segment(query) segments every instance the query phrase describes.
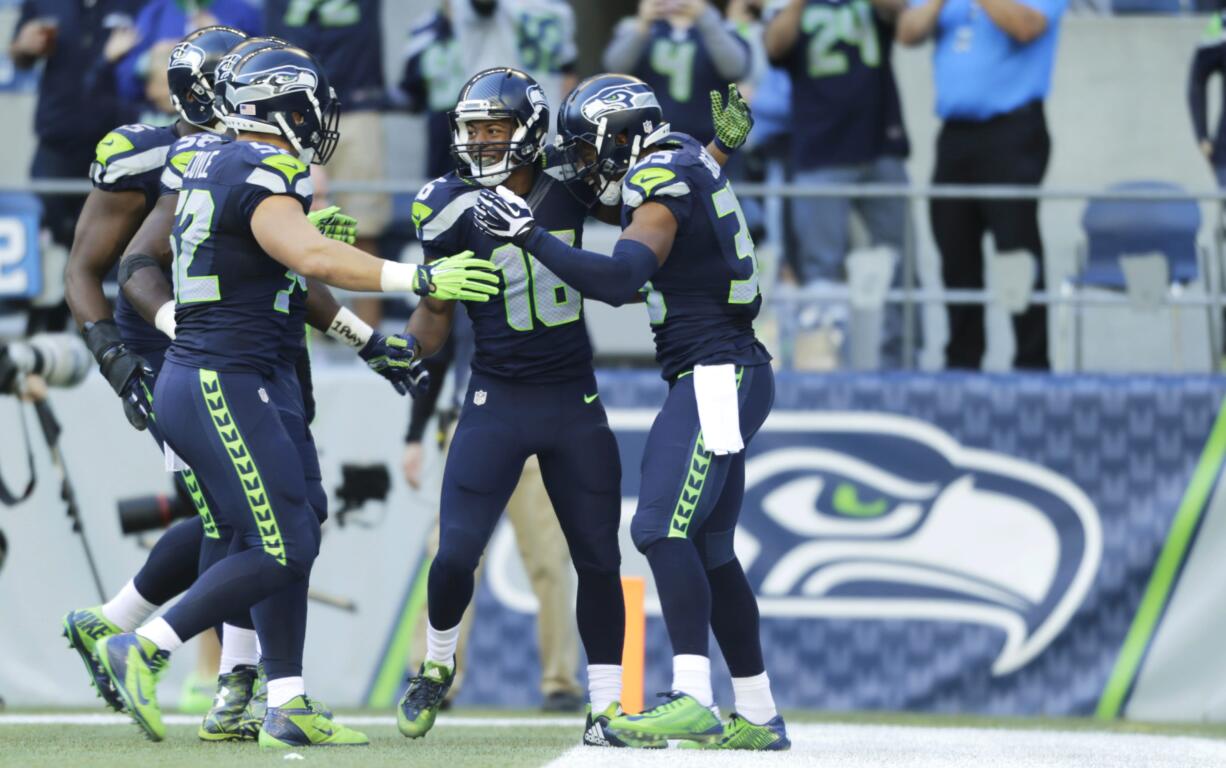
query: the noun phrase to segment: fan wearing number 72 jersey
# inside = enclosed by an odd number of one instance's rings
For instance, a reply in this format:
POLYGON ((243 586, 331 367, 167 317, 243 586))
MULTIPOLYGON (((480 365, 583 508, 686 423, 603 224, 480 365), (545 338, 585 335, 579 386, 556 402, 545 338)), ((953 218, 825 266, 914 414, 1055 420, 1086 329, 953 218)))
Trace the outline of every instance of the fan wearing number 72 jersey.
POLYGON ((645 292, 660 365, 671 390, 650 432, 644 454, 638 506, 630 531, 652 569, 674 655, 673 689, 659 705, 640 714, 614 717, 604 729, 613 739, 632 746, 659 747, 678 739, 710 747, 742 749, 787 749, 786 728, 774 705, 762 658, 755 597, 733 550, 733 537, 744 491, 745 447, 765 420, 775 397, 769 355, 751 328, 761 304, 754 246, 732 186, 711 154, 689 135, 671 132, 649 86, 625 75, 599 75, 580 84, 564 104, 558 125, 570 171, 606 203, 621 198, 623 233, 610 256, 585 251, 551 234, 538 218, 539 207, 504 188, 481 192, 472 218, 485 234, 519 246, 584 295, 618 306, 645 292), (732 674, 737 710, 725 727, 713 713, 707 626, 711 626, 732 674))

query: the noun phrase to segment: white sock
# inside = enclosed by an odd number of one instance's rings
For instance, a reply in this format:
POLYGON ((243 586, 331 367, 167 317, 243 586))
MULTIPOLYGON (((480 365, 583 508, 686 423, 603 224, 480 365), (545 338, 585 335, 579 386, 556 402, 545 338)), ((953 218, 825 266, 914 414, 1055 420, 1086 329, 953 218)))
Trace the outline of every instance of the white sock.
POLYGON ((279 707, 283 706, 295 697, 305 695, 304 677, 287 677, 268 680, 267 695, 267 707, 279 707))
POLYGON ((593 715, 601 713, 610 706, 613 702, 620 701, 622 689, 622 665, 603 664, 605 665, 587 665, 587 671, 589 694, 593 715))
POLYGON ((454 658, 459 636, 460 625, 444 630, 438 630, 428 622, 427 637, 427 649, 426 660, 452 668, 454 667, 454 658))
POLYGON ((147 601, 137 590, 131 579, 113 598, 102 606, 101 610, 105 618, 126 632, 130 632, 145 621, 157 610, 158 606, 147 601))
POLYGON ((242 628, 227 624, 223 624, 222 644, 219 669, 219 674, 231 673, 238 665, 257 665, 259 658, 257 647, 258 643, 255 630, 242 628))
POLYGON ((135 630, 137 635, 151 641, 162 651, 173 652, 179 649, 184 643, 165 620, 159 617, 135 630))
POLYGON ((706 707, 711 707, 714 703, 711 683, 710 662, 708 657, 690 654, 674 655, 673 664, 673 689, 690 695, 706 707))
POLYGON ((778 714, 770 687, 770 682, 766 671, 757 675, 743 678, 732 677, 732 681, 735 697, 735 708, 737 713, 753 724, 762 725, 778 714))

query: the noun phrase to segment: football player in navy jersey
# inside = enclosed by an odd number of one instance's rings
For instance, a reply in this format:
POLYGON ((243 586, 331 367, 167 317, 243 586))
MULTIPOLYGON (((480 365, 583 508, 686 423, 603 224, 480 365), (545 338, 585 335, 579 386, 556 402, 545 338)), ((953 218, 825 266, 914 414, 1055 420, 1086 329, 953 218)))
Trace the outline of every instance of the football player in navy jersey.
MULTIPOLYGON (((319 546, 320 507, 308 482, 315 457, 296 371, 286 361, 287 345, 301 339, 299 305, 307 277, 353 290, 406 292, 477 300, 497 292, 490 263, 460 255, 423 268, 384 261, 320 234, 306 216, 313 192, 307 162, 326 163, 339 138, 339 107, 322 68, 307 52, 286 46, 250 52, 235 64, 225 91, 225 122, 238 139, 195 151, 185 162, 173 236, 176 309, 175 335, 156 383, 153 406, 171 458, 181 457, 210 488, 218 502, 215 513, 236 530, 229 555, 208 569, 167 613, 132 632, 106 637, 97 644, 98 659, 131 716, 150 738, 160 741, 165 731, 156 697, 156 682, 170 655, 185 640, 240 612, 252 610, 268 682, 268 706, 258 735, 262 747, 366 744, 366 736, 340 725, 308 700, 301 675, 308 577, 319 546)), ((413 338, 391 337, 388 347, 415 350, 413 338)))
POLYGON ((535 259, 586 296, 617 305, 645 295, 663 375, 670 392, 650 431, 643 461, 638 507, 631 528, 634 541, 651 566, 674 653, 673 691, 657 706, 641 714, 615 717, 604 730, 630 746, 659 747, 672 738, 732 749, 787 749, 790 743, 771 696, 761 651, 756 600, 732 546, 744 490, 745 448, 765 420, 775 395, 769 355, 751 328, 761 303, 754 247, 737 198, 716 160, 691 136, 671 132, 650 87, 626 75, 600 75, 581 83, 564 104, 558 125, 577 177, 588 182, 603 202, 621 199, 623 232, 611 257, 581 250, 538 225, 532 205, 506 188, 480 192, 473 215, 474 226, 488 235, 531 252, 535 259), (725 728, 714 713, 707 636, 710 625, 733 676, 737 710, 725 728))
MULTIPOLYGON (((580 636, 587 653, 591 710, 607 718, 620 711, 620 670, 624 625, 617 538, 620 508, 620 458, 596 388, 581 296, 521 249, 489 238, 474 227, 470 210, 480 189, 505 183, 536 202, 543 225, 569 242, 582 243, 583 224, 594 201, 588 188, 562 181, 556 154, 545 146, 550 112, 543 89, 526 73, 506 67, 476 73, 463 87, 451 119, 456 170, 423 187, 411 210, 428 262, 466 250, 494 262, 503 277, 502 294, 486 303, 467 304, 475 335, 471 380, 446 463, 441 500, 439 548, 429 570, 427 656, 397 708, 401 733, 413 739, 428 733, 455 673, 454 657, 460 620, 471 599, 476 566, 530 455, 538 456, 545 485, 565 535, 578 576, 577 616, 580 636)), ((455 303, 425 299, 412 316, 408 329, 427 357, 441 347, 450 332, 455 303)))
MULTIPOLYGON (((228 27, 207 27, 190 34, 172 53, 167 70, 172 99, 181 119, 166 129, 140 125, 121 126, 101 141, 91 175, 96 186, 77 228, 84 235, 76 240, 68 269, 68 299, 105 374, 124 399, 125 411, 136 427, 146 425, 161 446, 157 423, 147 419, 147 399, 140 379, 157 373, 173 332, 173 310, 142 319, 122 291, 117 298, 114 320, 100 284, 142 218, 154 219, 153 202, 167 193, 166 181, 185 161, 184 151, 222 141, 223 124, 215 112, 214 94, 224 76, 225 63, 241 53, 286 43, 268 38, 251 38, 228 27), (146 365, 151 374, 136 373, 146 365)), ((200 513, 198 517, 175 525, 157 541, 141 571, 105 605, 73 610, 64 619, 64 634, 83 660, 101 696, 113 709, 122 710, 123 703, 105 677, 94 653, 99 638, 133 629, 165 602, 187 589, 199 574, 227 553, 232 531, 212 516, 206 491, 189 469, 179 474, 180 489, 200 513)), ((206 714, 198 733, 203 740, 255 739, 260 725, 246 714, 256 670, 255 638, 249 619, 245 614, 224 625, 222 662, 217 689, 224 693, 206 714)), ((344 218, 323 210, 317 216, 317 226, 329 236, 353 242, 353 226, 344 218)), ((337 314, 334 300, 327 294, 312 297, 314 317, 331 310, 329 321, 337 314)), ((379 349, 381 336, 372 335, 369 356, 379 349)), ((119 273, 121 283, 132 275, 130 262, 119 273)), ((410 377, 406 369, 388 367, 384 371, 410 377)), ((129 244, 136 245, 147 230, 143 226, 129 244)), ((389 351, 404 366, 409 356, 389 351)), ((168 244, 169 225, 159 239, 168 244)), ((403 390, 404 383, 393 379, 393 385, 403 390)))
MULTIPOLYGON (((620 712, 620 662, 624 628, 617 537, 620 514, 620 465, 616 444, 598 399, 580 293, 545 267, 530 250, 485 235, 473 222, 472 207, 482 190, 504 185, 532 201, 542 226, 566 242, 581 245, 584 220, 589 215, 616 221, 618 208, 601 202, 586 183, 567 178, 561 153, 545 145, 550 112, 543 91, 531 77, 515 69, 497 68, 478 73, 464 85, 452 115, 452 150, 458 169, 423 187, 411 211, 428 260, 467 250, 496 263, 503 277, 502 293, 496 300, 468 307, 476 342, 469 388, 444 469, 438 553, 431 565, 428 583, 427 657, 398 706, 400 732, 414 739, 428 733, 455 673, 454 657, 460 620, 473 595, 473 572, 529 455, 538 456, 543 479, 569 546, 578 577, 578 624, 588 658, 590 706, 583 742, 592 745, 622 745, 604 729, 620 712)), ((408 329, 426 355, 434 354, 449 334, 454 303, 425 300, 414 313, 408 329)), ((743 142, 751 122, 746 106, 733 89, 727 108, 716 107, 728 152, 743 142)))

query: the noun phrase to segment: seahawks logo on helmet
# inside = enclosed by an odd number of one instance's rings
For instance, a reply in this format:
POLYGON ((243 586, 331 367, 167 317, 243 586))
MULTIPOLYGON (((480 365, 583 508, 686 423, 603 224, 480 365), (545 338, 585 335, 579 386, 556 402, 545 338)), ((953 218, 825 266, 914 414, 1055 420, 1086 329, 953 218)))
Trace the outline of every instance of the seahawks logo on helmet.
POLYGON ((273 96, 296 91, 314 91, 318 85, 318 78, 315 72, 308 69, 287 65, 268 70, 254 72, 246 74, 244 86, 265 86, 271 89, 273 96))
POLYGON ((581 113, 585 119, 596 124, 605 116, 625 110, 648 107, 659 107, 656 97, 649 89, 631 87, 623 84, 603 89, 585 101, 581 108, 581 113))
POLYGON ((228 54, 219 61, 215 71, 215 79, 217 83, 228 81, 232 74, 234 67, 241 57, 239 54, 228 54))
POLYGON ((542 88, 537 84, 533 83, 526 89, 526 96, 535 113, 548 107, 546 96, 542 88))
POLYGON ((206 52, 190 42, 182 42, 175 46, 170 57, 169 68, 187 68, 197 72, 202 66, 206 58, 206 52))

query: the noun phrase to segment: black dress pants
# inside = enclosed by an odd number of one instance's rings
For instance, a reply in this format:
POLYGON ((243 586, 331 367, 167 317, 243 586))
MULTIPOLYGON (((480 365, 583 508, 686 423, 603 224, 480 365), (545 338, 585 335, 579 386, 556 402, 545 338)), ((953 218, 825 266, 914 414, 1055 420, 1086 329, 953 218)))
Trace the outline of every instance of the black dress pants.
MULTIPOLYGON (((933 184, 998 184, 1038 186, 1043 179, 1050 155, 1050 142, 1042 102, 1037 100, 1015 110, 983 121, 947 120, 939 133, 933 184)), ((1043 289, 1043 247, 1039 229, 1037 200, 932 199, 930 206, 931 227, 942 258, 942 277, 947 289, 982 289, 985 285, 983 245, 984 232, 991 232, 997 252, 1025 250, 1035 255, 1038 269, 1035 289, 1043 289)), ((950 332, 945 361, 948 368, 979 369, 986 346, 984 311, 981 305, 952 305, 947 308, 950 332)), ((1013 319, 1017 345, 1014 366, 1023 369, 1049 369, 1046 306, 1032 305, 1013 319)))

